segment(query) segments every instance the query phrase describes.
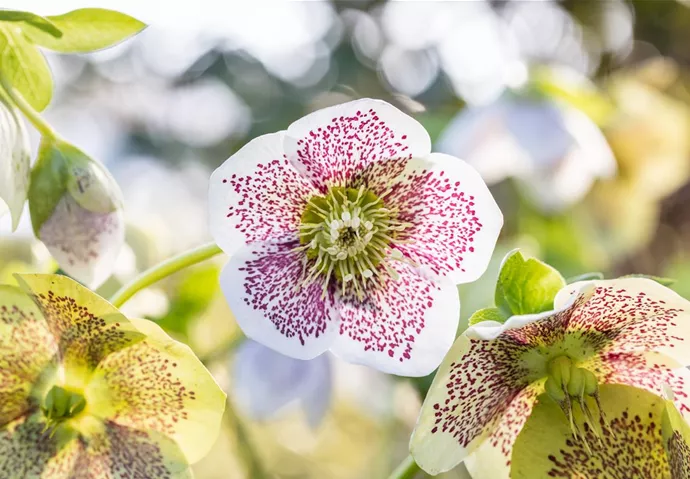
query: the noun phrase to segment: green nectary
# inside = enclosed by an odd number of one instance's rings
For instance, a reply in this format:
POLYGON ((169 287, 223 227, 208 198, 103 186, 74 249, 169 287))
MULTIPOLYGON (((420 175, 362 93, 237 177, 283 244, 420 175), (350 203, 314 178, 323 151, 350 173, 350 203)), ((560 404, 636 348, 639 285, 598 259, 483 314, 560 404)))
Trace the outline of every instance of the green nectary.
POLYGON ((362 186, 358 189, 335 186, 330 188, 326 194, 311 197, 302 215, 299 229, 300 241, 307 253, 307 257, 313 261, 306 281, 307 285, 321 275, 325 276, 324 291, 331 277, 337 278, 345 293, 350 283, 356 295, 362 296, 368 283, 373 281, 380 275, 381 265, 392 278, 397 276, 396 272, 385 263, 387 258, 398 260, 402 259, 402 254, 392 246, 401 242, 400 234, 410 225, 397 220, 395 212, 388 208, 377 195, 362 186))
POLYGON ((41 408, 48 424, 56 424, 76 416, 84 410, 86 403, 84 396, 78 392, 66 389, 55 384, 48 392, 42 401, 41 408))

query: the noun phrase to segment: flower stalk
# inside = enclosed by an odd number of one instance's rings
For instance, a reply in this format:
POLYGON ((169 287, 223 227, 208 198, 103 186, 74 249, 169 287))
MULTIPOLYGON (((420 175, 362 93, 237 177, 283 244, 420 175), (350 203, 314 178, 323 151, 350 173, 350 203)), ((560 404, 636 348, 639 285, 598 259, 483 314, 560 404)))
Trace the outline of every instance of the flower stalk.
POLYGON ((215 243, 210 243, 182 253, 151 268, 144 272, 127 284, 122 287, 110 298, 110 302, 117 307, 121 306, 139 291, 178 271, 211 258, 223 252, 215 243))
POLYGON ((61 139, 57 133, 43 118, 0 73, 0 95, 7 97, 23 114, 43 137, 54 140, 61 139))
POLYGON ((408 455, 396 468, 389 477, 389 479, 412 479, 420 471, 420 467, 416 463, 414 459, 411 455, 408 455))

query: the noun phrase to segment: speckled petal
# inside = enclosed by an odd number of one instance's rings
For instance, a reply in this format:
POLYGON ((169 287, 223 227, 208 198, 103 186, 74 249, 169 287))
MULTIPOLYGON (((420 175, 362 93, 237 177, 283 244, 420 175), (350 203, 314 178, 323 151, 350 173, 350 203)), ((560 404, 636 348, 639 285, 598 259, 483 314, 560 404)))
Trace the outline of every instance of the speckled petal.
POLYGON ((285 355, 300 359, 312 359, 328 349, 337 334, 339 318, 334 306, 334 293, 329 289, 324 292, 322 284, 323 278, 318 278, 307 286, 303 285, 307 272, 304 253, 294 250, 300 246, 298 241, 283 243, 258 243, 245 247, 232 256, 222 272, 220 280, 221 287, 239 325, 245 334, 252 339, 285 355))
POLYGON ((363 300, 352 297, 339 297, 338 302, 341 319, 340 334, 331 348, 332 353, 348 362, 370 366, 384 372, 404 376, 425 376, 436 368, 452 345, 459 320, 460 306, 457 290, 454 284, 446 278, 423 275, 415 268, 403 262, 391 262, 390 266, 400 277, 396 280, 389 278, 380 283, 370 285, 363 300))
MULTIPOLYGON (((620 353, 638 351, 653 351, 661 353, 674 359, 684 366, 690 364, 690 303, 671 290, 652 280, 641 278, 623 278, 614 280, 589 282, 596 289, 591 299, 573 314, 569 321, 568 330, 574 332, 586 330, 603 352, 620 353)), ((569 300, 570 293, 580 288, 584 283, 573 283, 560 291, 555 300, 555 307, 569 300)))
POLYGON ((253 242, 297 237, 297 231, 301 215, 307 202, 316 191, 313 185, 296 170, 285 157, 283 150, 283 132, 258 137, 247 144, 222 164, 210 178, 209 203, 211 232, 217 244, 230 256, 245 244, 253 242))
POLYGON ((40 420, 38 415, 28 416, 21 416, 4 426, 0 431, 0 479, 26 479, 30 478, 73 479, 71 472, 80 451, 79 441, 73 435, 65 434, 60 431, 51 436, 51 432, 45 430, 45 423, 40 420))
POLYGON ((512 444, 542 387, 539 383, 534 383, 522 360, 527 352, 534 350, 538 345, 561 339, 567 319, 587 296, 583 294, 572 298, 570 303, 560 310, 536 315, 514 316, 504 324, 478 325, 470 328, 458 338, 440 367, 423 405, 410 445, 411 452, 418 464, 426 471, 433 474, 449 470, 464 460, 489 437, 493 446, 503 453, 504 466, 508 461, 512 444))
POLYGON ((77 282, 65 276, 57 275, 28 274, 16 276, 24 292, 30 295, 38 306, 47 324, 57 341, 60 354, 68 376, 73 370, 76 376, 95 367, 108 354, 141 341, 145 337, 118 310, 105 300, 77 282))
POLYGON ((194 463, 206 454, 217 438, 225 405, 225 395, 210 374, 187 346, 173 340, 152 321, 132 319, 133 324, 147 336, 145 340, 109 355, 98 365, 86 390, 87 402, 95 415, 127 428, 164 434, 176 442, 190 463, 194 463))
POLYGON ((503 223, 503 216, 482 178, 471 166, 459 159, 445 154, 433 153, 422 159, 384 161, 373 164, 363 174, 362 183, 372 190, 397 212, 397 220, 410 225, 399 236, 409 242, 397 246, 406 257, 440 275, 447 275, 455 284, 475 281, 485 272, 503 223))
POLYGON ((109 213, 92 212, 84 208, 69 194, 65 194, 55 207, 52 215, 42 225, 39 232, 39 237, 65 272, 92 288, 97 288, 111 275, 113 266, 124 242, 124 215, 119 209, 109 213))
POLYGON ((22 415, 34 405, 32 395, 36 393, 33 386, 38 383, 43 371, 47 370, 57 351, 57 345, 38 309, 28 296, 16 287, 0 285, 0 426, 22 415))
POLYGON ((431 152, 431 142, 428 134, 421 124, 393 106, 381 100, 362 99, 319 110, 293 123, 286 132, 284 148, 288 158, 305 176, 312 179, 315 185, 325 191, 326 186, 350 184, 368 166, 378 161, 399 158, 425 157, 431 152))
POLYGON ((89 437, 87 441, 78 441, 78 454, 67 479, 131 479, 135 478, 176 479, 192 479, 193 475, 186 458, 176 443, 165 435, 151 431, 146 432, 126 427, 107 421, 99 433, 89 437))
POLYGON ((604 430, 600 442, 589 428, 583 426, 591 454, 583 442, 574 437, 560 407, 545 395, 540 396, 539 400, 515 444, 512 458, 511 479, 528 479, 552 477, 577 479, 600 478, 641 478, 672 479, 661 436, 661 418, 665 403, 660 397, 632 387, 619 385, 604 385, 600 389, 601 403, 613 434, 604 430))
POLYGON ((672 479, 686 479, 690 478, 690 424, 679 413, 672 401, 666 400, 661 424, 662 430, 662 435, 670 466, 672 479))

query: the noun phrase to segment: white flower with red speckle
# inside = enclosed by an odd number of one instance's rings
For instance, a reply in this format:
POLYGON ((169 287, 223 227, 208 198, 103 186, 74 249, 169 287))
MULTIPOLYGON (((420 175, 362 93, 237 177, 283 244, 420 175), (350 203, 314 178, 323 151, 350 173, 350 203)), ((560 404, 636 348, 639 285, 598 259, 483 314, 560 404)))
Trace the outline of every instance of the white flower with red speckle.
POLYGON ((286 131, 259 137, 247 144, 215 171, 210 180, 210 228, 217 243, 231 258, 221 277, 222 288, 243 331, 251 338, 286 355, 307 360, 328 350, 348 361, 369 365, 386 372, 410 376, 426 375, 436 368, 453 342, 459 318, 459 301, 455 284, 476 280, 485 270, 502 224, 502 215, 481 177, 467 163, 450 156, 431 152, 429 135, 419 123, 384 101, 364 99, 317 111, 293 123, 286 131))
MULTIPOLYGON (((661 398, 667 385, 674 395, 676 405, 687 422, 690 418, 690 372, 685 368, 690 362, 690 303, 669 289, 649 279, 621 278, 622 279, 571 284, 560 291, 553 302, 556 310, 537 314, 512 316, 503 324, 486 320, 468 329, 456 342, 440 368, 423 406, 410 446, 413 457, 424 470, 432 474, 449 470, 464 460, 473 478, 532 477, 600 477, 592 474, 591 464, 605 464, 609 471, 626 471, 632 463, 643 469, 647 459, 614 452, 626 442, 619 439, 637 437, 636 422, 630 420, 627 406, 641 402, 630 398, 646 390, 661 398), (518 445, 525 435, 520 431, 535 431, 534 427, 523 428, 533 413, 537 415, 536 423, 550 422, 552 431, 539 426, 533 437, 552 437, 540 442, 552 444, 547 448, 530 443, 518 451, 518 445), (521 458, 518 471, 528 470, 539 455, 540 471, 531 475, 509 470, 519 454, 521 458), (570 468, 574 456, 578 457, 579 468, 570 468), (523 456, 527 450, 534 461, 525 462, 523 456), (558 454, 553 453, 559 441, 563 444, 558 454), (558 410, 556 417, 549 410, 558 410)), ((610 477, 638 477, 634 475, 614 474, 610 477)), ((652 474, 639 477, 665 477, 652 474)))

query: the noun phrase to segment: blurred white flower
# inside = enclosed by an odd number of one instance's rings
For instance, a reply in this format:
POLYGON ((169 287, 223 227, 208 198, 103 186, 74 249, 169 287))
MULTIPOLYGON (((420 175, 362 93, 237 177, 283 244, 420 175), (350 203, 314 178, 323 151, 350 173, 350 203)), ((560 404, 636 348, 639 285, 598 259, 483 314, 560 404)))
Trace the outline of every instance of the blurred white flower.
POLYGON ((440 151, 462 158, 476 168, 488 184, 494 184, 508 177, 516 178, 527 196, 544 211, 558 211, 575 203, 587 193, 596 179, 614 175, 617 165, 613 154, 600 130, 583 112, 569 105, 545 98, 511 96, 505 95, 489 106, 471 107, 463 111, 453 120, 442 134, 437 145, 440 151))
POLYGON ((328 355, 322 355, 310 360, 301 360, 285 356, 252 340, 246 340, 238 349, 234 358, 232 389, 235 398, 243 412, 248 416, 257 420, 265 420, 273 418, 290 405, 298 404, 307 418, 310 427, 315 428, 320 424, 331 402, 332 384, 332 370, 331 361, 328 355))

